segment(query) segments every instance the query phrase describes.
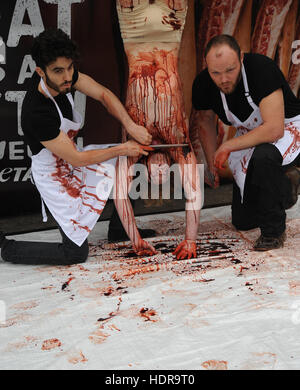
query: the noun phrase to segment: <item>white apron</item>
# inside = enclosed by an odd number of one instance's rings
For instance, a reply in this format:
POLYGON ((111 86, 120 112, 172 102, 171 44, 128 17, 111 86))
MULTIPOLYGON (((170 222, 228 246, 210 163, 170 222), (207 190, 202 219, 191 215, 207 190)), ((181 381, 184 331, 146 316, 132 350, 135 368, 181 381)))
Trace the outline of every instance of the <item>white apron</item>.
MULTIPOLYGON (((42 200, 43 221, 47 220, 43 204, 43 200, 53 216, 66 235, 75 243, 80 247, 93 228, 102 212, 111 191, 114 182, 116 158, 114 158, 105 162, 91 165, 86 167, 74 167, 65 161, 59 158, 47 149, 43 148, 38 154, 32 156, 32 175, 34 182, 41 196, 42 200)), ((71 94, 66 94, 72 106, 73 112, 73 121, 64 118, 55 100, 49 92, 42 79, 41 86, 43 90, 55 105, 59 114, 61 121, 60 130, 67 134, 72 141, 79 131, 82 119, 79 113, 74 110, 74 102, 71 94)), ((82 150, 100 149, 115 145, 110 145, 89 145, 82 150)), ((75 147, 80 150, 78 146, 73 142, 75 147)))
MULTIPOLYGON (((283 165, 286 165, 292 162, 299 154, 300 142, 300 115, 289 119, 285 119, 284 136, 272 144, 276 146, 283 157, 283 165)), ((253 109, 252 114, 243 123, 229 110, 225 95, 221 90, 221 96, 225 113, 228 121, 237 129, 235 137, 241 136, 249 131, 254 129, 263 123, 259 107, 254 103, 250 95, 246 74, 244 67, 242 64, 242 77, 245 91, 245 95, 249 104, 253 109)), ((231 170, 235 180, 240 189, 242 202, 243 201, 244 189, 247 171, 249 162, 254 150, 254 147, 249 148, 237 151, 231 152, 228 161, 229 167, 231 170)))

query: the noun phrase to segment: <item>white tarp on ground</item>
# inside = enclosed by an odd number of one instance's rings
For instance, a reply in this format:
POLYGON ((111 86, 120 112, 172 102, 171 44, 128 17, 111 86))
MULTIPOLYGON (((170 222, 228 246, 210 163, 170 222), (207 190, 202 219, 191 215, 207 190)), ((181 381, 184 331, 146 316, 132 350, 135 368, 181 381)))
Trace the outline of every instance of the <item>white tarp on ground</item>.
MULTIPOLYGON (((203 210, 198 243, 198 258, 188 261, 175 261, 171 252, 184 233, 184 213, 163 214, 137 218, 139 226, 155 228, 161 235, 150 240, 160 252, 153 257, 137 258, 127 243, 109 245, 105 239, 107 232, 107 222, 99 222, 90 237, 90 257, 85 264, 66 267, 30 266, 13 265, 0 261, 0 302, 2 309, 0 328, 0 369, 211 369, 300 369, 300 200, 297 205, 288 211, 287 240, 284 248, 263 253, 252 251, 252 245, 259 234, 258 229, 247 232, 237 232, 230 223, 230 207, 223 207, 203 210), (5 321, 2 317, 6 309, 5 321)), ((56 229, 51 231, 18 235, 16 239, 57 241, 60 236, 56 229)))

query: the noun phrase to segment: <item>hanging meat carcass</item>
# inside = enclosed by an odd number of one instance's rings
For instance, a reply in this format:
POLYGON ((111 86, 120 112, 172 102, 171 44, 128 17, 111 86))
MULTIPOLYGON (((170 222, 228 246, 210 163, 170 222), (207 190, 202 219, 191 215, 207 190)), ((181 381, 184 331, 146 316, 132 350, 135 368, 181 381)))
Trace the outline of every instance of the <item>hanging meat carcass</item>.
POLYGON ((293 0, 263 0, 258 13, 252 38, 252 52, 263 54, 273 59, 275 56, 277 46, 285 20, 293 0))
POLYGON ((198 73, 205 68, 204 53, 205 48, 210 39, 216 35, 225 34, 234 35, 238 20, 245 0, 205 0, 203 3, 203 8, 199 25, 197 41, 197 55, 198 73))
POLYGON ((253 0, 247 0, 245 2, 240 15, 234 34, 235 39, 236 39, 239 44, 242 51, 245 52, 250 52, 251 48, 251 38, 252 18, 252 14, 253 0))

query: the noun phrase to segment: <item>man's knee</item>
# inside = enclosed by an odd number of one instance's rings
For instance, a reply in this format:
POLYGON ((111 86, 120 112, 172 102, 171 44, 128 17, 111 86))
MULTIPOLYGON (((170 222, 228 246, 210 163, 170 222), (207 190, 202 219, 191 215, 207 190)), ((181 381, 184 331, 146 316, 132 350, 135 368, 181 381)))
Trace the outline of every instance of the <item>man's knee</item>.
POLYGON ((80 247, 76 245, 76 248, 72 247, 72 249, 65 249, 66 259, 66 264, 68 265, 84 263, 87 259, 88 258, 89 250, 88 241, 86 240, 80 247))
POLYGON ((282 156, 277 147, 272 144, 266 143, 264 143, 256 146, 251 159, 254 168, 259 168, 264 165, 276 164, 281 165, 282 163, 282 156))

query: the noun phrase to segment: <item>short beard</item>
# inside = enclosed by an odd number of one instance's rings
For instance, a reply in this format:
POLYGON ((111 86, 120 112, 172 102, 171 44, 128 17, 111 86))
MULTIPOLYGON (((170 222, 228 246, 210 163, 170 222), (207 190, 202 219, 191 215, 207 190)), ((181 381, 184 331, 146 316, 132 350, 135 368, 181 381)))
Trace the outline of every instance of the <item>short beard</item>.
POLYGON ((52 89, 61 94, 66 94, 70 92, 71 90, 71 88, 66 89, 62 91, 60 89, 58 85, 52 82, 50 78, 48 76, 45 70, 44 74, 45 72, 46 81, 47 85, 52 89))
POLYGON ((221 91, 226 95, 231 95, 236 89, 236 88, 240 81, 242 77, 242 72, 241 70, 236 81, 231 92, 227 93, 223 92, 222 89, 218 87, 220 91, 221 91))

